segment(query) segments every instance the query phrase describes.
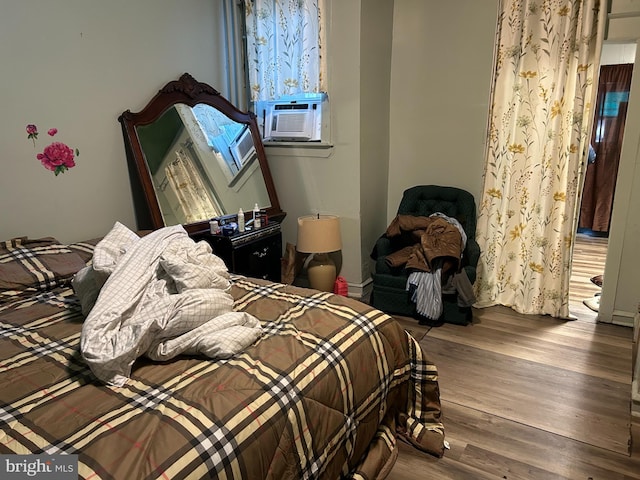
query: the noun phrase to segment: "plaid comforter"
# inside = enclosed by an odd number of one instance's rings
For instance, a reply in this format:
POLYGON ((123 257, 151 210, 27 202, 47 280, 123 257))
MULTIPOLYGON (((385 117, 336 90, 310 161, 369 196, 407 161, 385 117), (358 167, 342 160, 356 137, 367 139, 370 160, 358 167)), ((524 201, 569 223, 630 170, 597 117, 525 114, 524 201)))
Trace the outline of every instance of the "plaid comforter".
POLYGON ((121 387, 109 387, 98 382, 80 356, 79 341, 83 319, 78 302, 69 286, 46 291, 0 292, 0 453, 79 454, 79 477, 87 479, 224 478, 247 479, 374 478, 394 464, 398 434, 420 449, 440 457, 444 451, 436 368, 425 357, 418 343, 389 316, 355 300, 326 293, 240 277, 233 282, 234 310, 245 311, 260 319, 265 335, 242 353, 224 361, 182 356, 163 363, 140 359, 134 364, 130 382, 121 387))

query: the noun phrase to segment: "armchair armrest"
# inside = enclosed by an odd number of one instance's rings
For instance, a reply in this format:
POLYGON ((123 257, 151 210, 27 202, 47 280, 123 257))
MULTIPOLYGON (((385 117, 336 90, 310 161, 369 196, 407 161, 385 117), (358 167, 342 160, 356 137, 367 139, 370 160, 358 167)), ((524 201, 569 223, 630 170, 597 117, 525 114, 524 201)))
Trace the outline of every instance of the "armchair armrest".
POLYGON ((403 267, 392 267, 386 263, 386 258, 387 256, 397 251, 399 247, 397 239, 390 239, 385 235, 383 235, 378 238, 370 255, 370 257, 375 261, 374 274, 401 275, 404 269, 403 267))
POLYGON ((385 257, 394 251, 395 249, 390 239, 384 235, 381 235, 377 240, 370 255, 373 260, 377 260, 382 257, 385 257))

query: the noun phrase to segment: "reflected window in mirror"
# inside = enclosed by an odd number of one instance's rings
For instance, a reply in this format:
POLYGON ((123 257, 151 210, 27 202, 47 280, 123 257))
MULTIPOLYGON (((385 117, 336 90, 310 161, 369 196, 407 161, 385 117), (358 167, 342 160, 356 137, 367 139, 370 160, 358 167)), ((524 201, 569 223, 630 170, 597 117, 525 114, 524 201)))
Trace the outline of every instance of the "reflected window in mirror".
MULTIPOLYGON (((191 132, 192 137, 197 138, 203 143, 202 150, 205 142, 211 150, 223 173, 227 179, 230 187, 236 185, 241 177, 245 179, 242 183, 247 180, 252 173, 257 168, 257 164, 253 165, 253 169, 249 173, 248 168, 257 157, 256 151, 249 126, 233 121, 218 111, 206 105, 199 104, 192 108, 182 105, 177 105, 181 114, 184 123, 191 132)), ((262 204, 269 201, 265 187, 262 196, 258 196, 262 204)))

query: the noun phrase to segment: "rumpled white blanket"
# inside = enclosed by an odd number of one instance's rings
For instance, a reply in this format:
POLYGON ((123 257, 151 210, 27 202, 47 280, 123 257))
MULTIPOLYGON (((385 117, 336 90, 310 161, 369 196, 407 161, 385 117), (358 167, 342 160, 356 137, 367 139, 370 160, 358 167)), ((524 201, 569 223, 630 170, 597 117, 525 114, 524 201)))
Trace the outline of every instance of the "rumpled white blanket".
POLYGON ((223 261, 212 253, 210 246, 205 241, 194 242, 181 225, 163 228, 141 238, 117 222, 113 229, 95 248, 93 265, 79 272, 72 282, 84 310, 90 310, 83 326, 80 344, 82 356, 98 379, 110 385, 122 386, 130 376, 133 363, 142 354, 154 360, 168 360, 179 354, 201 354, 213 358, 228 358, 243 350, 263 335, 259 320, 247 313, 233 311, 233 298, 228 292, 230 285, 228 271, 223 261), (93 305, 97 289, 99 293, 93 305))

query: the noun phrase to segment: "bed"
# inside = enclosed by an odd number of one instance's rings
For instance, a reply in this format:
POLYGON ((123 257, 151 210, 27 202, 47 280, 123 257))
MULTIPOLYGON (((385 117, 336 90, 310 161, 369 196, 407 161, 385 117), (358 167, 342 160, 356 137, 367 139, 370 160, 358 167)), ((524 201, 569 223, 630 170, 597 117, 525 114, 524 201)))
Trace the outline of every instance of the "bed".
POLYGON ((435 457, 443 456, 444 442, 436 368, 427 358, 416 340, 390 316, 348 297, 230 274, 229 278, 234 310, 258 318, 262 332, 258 340, 228 358, 210 358, 200 355, 180 355, 165 361, 137 358, 125 383, 116 387, 98 379, 83 357, 80 347, 86 308, 70 284, 77 272, 92 265, 93 253, 101 238, 66 245, 53 238, 31 239, 24 237, 0 243, 0 454, 77 454, 79 479, 219 478, 252 479, 355 478, 385 478, 395 461, 399 439, 435 457))

